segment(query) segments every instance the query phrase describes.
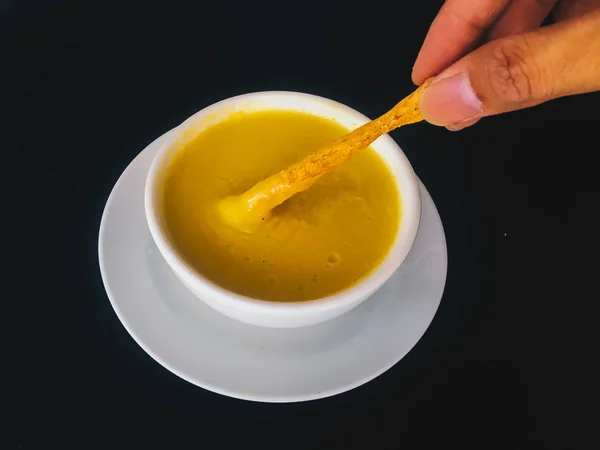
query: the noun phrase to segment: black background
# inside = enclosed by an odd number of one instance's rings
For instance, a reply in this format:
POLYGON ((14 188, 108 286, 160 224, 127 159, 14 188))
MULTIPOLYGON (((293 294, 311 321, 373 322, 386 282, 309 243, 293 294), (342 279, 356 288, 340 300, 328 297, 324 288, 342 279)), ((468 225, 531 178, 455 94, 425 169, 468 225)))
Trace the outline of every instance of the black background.
POLYGON ((281 89, 308 92, 338 100, 374 118, 411 91, 410 70, 429 25, 439 7, 440 1, 388 1, 352 2, 340 0, 266 1, 17 1, 0 1, 0 43, 3 215, 5 265, 2 289, 4 346, 9 360, 4 362, 5 433, 10 448, 91 448, 108 439, 108 448, 165 446, 172 449, 180 439, 200 448, 367 448, 371 449, 430 448, 446 445, 483 449, 591 448, 585 436, 597 423, 597 413, 583 411, 592 404, 597 335, 593 312, 598 296, 598 178, 594 155, 600 148, 599 94, 562 99, 528 110, 486 119, 472 128, 454 133, 424 123, 392 132, 436 202, 448 237, 449 277, 440 309, 425 336, 397 366, 367 385, 330 399, 291 405, 260 404, 221 397, 186 383, 156 363, 132 340, 115 315, 103 289, 97 262, 97 235, 101 214, 110 190, 125 167, 148 143, 207 105, 227 97, 251 91, 281 89))

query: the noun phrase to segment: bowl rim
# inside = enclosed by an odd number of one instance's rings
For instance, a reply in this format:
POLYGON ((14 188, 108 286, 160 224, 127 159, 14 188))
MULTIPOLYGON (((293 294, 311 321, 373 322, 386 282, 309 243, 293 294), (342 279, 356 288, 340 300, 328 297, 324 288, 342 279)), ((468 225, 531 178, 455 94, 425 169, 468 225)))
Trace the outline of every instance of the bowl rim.
MULTIPOLYGON (((398 231, 390 249, 380 264, 366 276, 352 286, 327 296, 316 299, 292 302, 281 302, 259 299, 247 296, 228 290, 205 277, 185 260, 167 236, 159 213, 158 200, 160 184, 156 182, 174 144, 182 134, 201 119, 230 104, 249 100, 260 101, 275 97, 286 97, 324 104, 337 113, 351 115, 358 126, 371 120, 368 117, 346 105, 330 99, 312 94, 292 91, 275 91, 252 92, 227 98, 206 107, 197 112, 180 124, 163 144, 154 157, 147 175, 144 192, 144 201, 146 220, 153 239, 158 249, 176 275, 191 289, 209 294, 214 301, 221 302, 222 306, 253 314, 282 315, 319 311, 325 313, 331 310, 337 310, 354 303, 359 303, 367 298, 387 281, 404 261, 413 245, 420 224, 421 202, 418 179, 408 159, 398 144, 387 133, 379 138, 371 147, 386 145, 392 148, 402 167, 406 186, 400 193, 400 181, 398 176, 391 171, 390 161, 375 149, 388 166, 398 189, 402 208, 398 231), (408 198, 413 213, 407 217, 404 205, 408 198)), ((257 110, 279 110, 275 107, 265 107, 257 110)), ((301 109, 287 108, 287 110, 303 111, 301 109)), ((226 118, 213 123, 223 122, 226 118)))

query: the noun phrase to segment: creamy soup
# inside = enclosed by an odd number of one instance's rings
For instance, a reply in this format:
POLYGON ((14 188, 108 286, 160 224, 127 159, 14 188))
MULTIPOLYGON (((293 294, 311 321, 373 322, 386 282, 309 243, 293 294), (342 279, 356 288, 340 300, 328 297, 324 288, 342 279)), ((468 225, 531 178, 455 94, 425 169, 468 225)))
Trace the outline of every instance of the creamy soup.
POLYGON ((259 181, 297 161, 321 146, 349 132, 335 121, 295 111, 268 111, 234 114, 225 121, 208 128, 177 154, 168 170, 164 188, 164 214, 166 226, 171 238, 181 254, 197 272, 221 287, 240 294, 260 299, 284 302, 309 300, 331 295, 352 286, 373 271, 383 260, 394 242, 400 221, 400 197, 393 177, 385 162, 369 147, 319 180, 308 190, 297 194, 275 209, 273 214, 252 233, 245 233, 231 228, 220 222, 215 206, 222 198, 242 193, 259 181))

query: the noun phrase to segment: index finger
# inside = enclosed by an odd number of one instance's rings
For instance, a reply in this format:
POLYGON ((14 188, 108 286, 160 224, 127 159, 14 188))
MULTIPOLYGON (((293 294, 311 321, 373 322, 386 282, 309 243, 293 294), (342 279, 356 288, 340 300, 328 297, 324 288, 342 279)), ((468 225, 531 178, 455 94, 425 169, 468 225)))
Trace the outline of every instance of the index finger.
POLYGON ((475 44, 489 26, 497 19, 511 0, 479 0, 475 2, 471 0, 446 0, 432 24, 425 39, 413 68, 412 78, 415 83, 420 85, 424 80, 439 73, 461 57, 475 44))

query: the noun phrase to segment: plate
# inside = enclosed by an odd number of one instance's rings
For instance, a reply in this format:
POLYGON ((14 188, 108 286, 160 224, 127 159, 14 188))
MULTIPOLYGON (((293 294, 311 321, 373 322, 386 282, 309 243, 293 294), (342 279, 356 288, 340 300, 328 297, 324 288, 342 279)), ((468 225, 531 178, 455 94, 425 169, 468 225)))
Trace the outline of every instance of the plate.
POLYGON ((312 400, 342 393, 370 381, 396 364, 415 346, 430 324, 441 301, 447 274, 447 253, 444 232, 439 215, 427 190, 421 183, 422 208, 420 228, 411 252, 391 279, 372 297, 348 313, 325 323, 297 329, 268 329, 245 324, 230 319, 213 310, 192 294, 176 278, 156 248, 147 226, 144 210, 144 185, 151 162, 168 133, 152 143, 135 158, 118 180, 109 197, 102 217, 99 234, 99 259, 101 274, 108 297, 120 321, 138 344, 153 358, 172 373, 202 388, 231 397, 262 402, 294 402, 312 400))

